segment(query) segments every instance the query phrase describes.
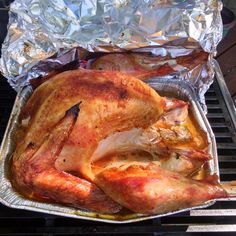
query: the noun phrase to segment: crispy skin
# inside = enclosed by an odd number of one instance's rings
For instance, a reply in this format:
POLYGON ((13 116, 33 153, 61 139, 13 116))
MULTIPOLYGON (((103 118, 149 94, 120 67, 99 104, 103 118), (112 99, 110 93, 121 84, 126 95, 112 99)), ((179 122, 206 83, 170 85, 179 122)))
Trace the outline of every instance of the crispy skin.
POLYGON ((208 57, 208 53, 202 52, 194 52, 189 55, 177 57, 176 59, 173 59, 168 56, 166 57, 154 56, 150 54, 144 53, 112 53, 104 55, 96 59, 91 65, 91 69, 101 70, 120 71, 128 73, 134 75, 141 80, 145 80, 153 76, 162 76, 172 74, 175 72, 181 71, 185 69, 191 70, 195 67, 203 64, 207 62, 208 57), (184 68, 180 69, 173 69, 173 65, 180 65, 184 68))
POLYGON ((37 146, 41 144, 43 139, 63 116, 66 110, 75 104, 81 101, 81 108, 80 117, 77 121, 63 150, 56 163, 57 168, 61 169, 59 164, 63 163, 63 170, 78 171, 87 179, 93 179, 93 175, 90 168, 90 158, 97 146, 99 141, 114 132, 128 130, 134 127, 147 127, 158 119, 163 112, 164 103, 162 98, 152 89, 141 81, 131 76, 117 72, 110 72, 79 70, 74 70, 62 73, 52 78, 37 88, 29 100, 22 114, 22 119, 30 118, 29 123, 25 131, 25 135, 17 146, 14 157, 16 159, 25 149, 28 143, 32 142, 37 146))
POLYGON ((45 139, 40 147, 36 147, 33 143, 29 144, 26 149, 13 164, 13 171, 15 179, 19 186, 29 188, 34 192, 42 196, 48 197, 56 201, 72 205, 78 207, 86 209, 94 210, 99 212, 112 213, 119 211, 121 207, 104 194, 100 189, 93 184, 64 172, 56 170, 54 164, 56 159, 75 124, 78 112, 77 106, 69 110, 66 115, 55 127, 48 138, 45 139))
MULTIPOLYGON (((165 98, 165 111, 157 122, 145 129, 140 129, 134 128, 130 130, 111 134, 106 138, 100 141, 98 146, 91 158, 92 162, 94 162, 106 156, 111 155, 114 163, 115 161, 113 157, 117 154, 125 153, 127 157, 126 162, 131 160, 128 152, 131 152, 137 150, 141 150, 151 154, 153 161, 160 161, 159 165, 163 168, 179 173, 185 176, 191 175, 198 170, 204 164, 211 159, 211 156, 204 150, 208 145, 206 136, 189 116, 188 109, 188 103, 178 100, 169 99, 165 98)), ((141 156, 137 154, 139 162, 142 160, 141 156)), ((107 164, 111 162, 109 158, 107 158, 107 164)), ((119 160, 119 156, 115 159, 119 160)))
POLYGON ((175 72, 173 68, 166 63, 162 65, 157 65, 153 68, 146 64, 145 59, 145 58, 149 60, 149 62, 154 59, 148 54, 140 54, 140 55, 136 53, 115 53, 111 54, 108 54, 100 57, 93 62, 91 66, 91 69, 101 70, 114 71, 120 71, 125 72, 134 76, 139 79, 144 80, 149 78, 152 76, 163 76, 175 72))
MULTIPOLYGON (((126 131, 110 133, 105 139, 100 140, 94 152, 88 153, 91 149, 82 149, 76 145, 70 144, 66 145, 56 163, 57 168, 61 170, 72 171, 78 171, 79 157, 87 152, 87 154, 91 163, 104 156, 116 153, 126 153, 136 150, 142 150, 151 154, 155 160, 161 161, 161 167, 183 174, 185 176, 190 175, 197 171, 204 163, 211 159, 210 155, 205 151, 202 150, 208 145, 201 133, 197 132, 192 133, 188 130, 188 126, 184 126, 180 125, 188 118, 188 104, 184 101, 165 99, 165 105, 164 110, 166 111, 157 122, 145 129, 139 128, 133 128, 126 131), (81 155, 77 154, 83 151, 81 155)), ((85 163, 81 163, 82 166, 85 163)))
POLYGON ((42 77, 34 78, 29 81, 31 86, 35 89, 36 88, 42 84, 56 75, 65 71, 69 70, 78 69, 79 65, 78 61, 73 61, 63 66, 61 66, 61 67, 50 71, 47 76, 42 77))
POLYGON ((176 60, 177 64, 181 65, 189 69, 190 70, 194 69, 193 68, 206 63, 208 59, 209 54, 205 52, 199 51, 201 52, 194 52, 190 54, 191 55, 177 57, 176 60))
POLYGON ((176 173, 165 170, 153 164, 146 166, 147 167, 136 165, 130 166, 127 168, 115 168, 106 169, 98 174, 96 180, 97 185, 107 194, 116 201, 134 212, 148 214, 159 214, 198 205, 208 200, 218 198, 223 198, 227 197, 227 194, 220 185, 212 181, 199 181, 188 179, 176 173))
MULTIPOLYGON (((143 148, 138 149, 130 150, 126 152, 116 152, 103 156, 103 157, 92 162, 92 169, 96 176, 102 170, 112 167, 122 168, 123 165, 127 166, 131 166, 135 164, 146 166, 151 163, 154 163, 161 168, 181 174, 183 176, 187 176, 191 175, 197 171, 208 159, 201 157, 197 159, 196 158, 192 158, 191 153, 185 156, 178 153, 173 152, 169 153, 165 153, 166 151, 159 150, 159 156, 156 150, 154 155, 149 152, 143 148)), ((124 147, 121 148, 124 150, 124 147)))
MULTIPOLYGON (((188 118, 188 103, 160 97, 156 92, 143 82, 130 75, 118 72, 79 70, 73 70, 56 75, 37 88, 27 103, 21 115, 22 123, 26 126, 21 128, 25 134, 19 137, 20 141, 17 145, 13 158, 13 168, 16 181, 19 186, 27 187, 38 194, 52 198, 56 201, 100 212, 111 213, 119 211, 120 207, 102 192, 94 183, 98 184, 104 191, 116 201, 134 211, 146 213, 162 212, 200 203, 212 197, 221 197, 221 191, 212 193, 208 188, 204 189, 210 193, 192 200, 187 201, 187 196, 178 206, 177 201, 171 194, 172 202, 162 200, 163 208, 150 208, 155 201, 150 196, 150 191, 142 191, 137 189, 140 184, 132 186, 129 196, 131 201, 138 202, 142 197, 151 201, 143 205, 147 210, 143 208, 136 210, 135 206, 129 206, 123 198, 131 182, 138 181, 143 178, 140 169, 149 176, 154 176, 153 178, 163 178, 163 184, 171 187, 179 182, 184 183, 181 191, 185 190, 184 185, 189 186, 192 180, 185 179, 181 177, 176 181, 174 172, 166 172, 151 165, 147 165, 133 169, 132 165, 124 170, 127 174, 132 173, 132 181, 120 180, 113 181, 119 174, 122 179, 124 168, 120 166, 114 169, 114 175, 110 173, 110 167, 95 172, 91 167, 92 158, 102 140, 106 140, 110 135, 123 134, 132 130, 141 130, 135 137, 125 140, 131 143, 126 151, 131 151, 138 149, 156 155, 172 155, 173 152, 182 155, 175 160, 175 156, 161 162, 162 167, 185 175, 192 173, 193 169, 200 166, 211 157, 201 149, 205 148, 205 143, 196 143, 184 127, 180 127, 188 118), (80 109, 79 120, 72 119, 72 115, 67 115, 63 120, 66 110, 80 102, 80 109), (77 172, 83 179, 74 176, 64 171, 77 172), (127 188, 118 188, 118 184, 124 184, 127 188), (137 201, 135 191, 141 192, 137 201), (121 190, 116 199, 114 193, 121 190), (160 176, 155 175, 155 171, 159 172, 160 176)), ((149 177, 142 183, 152 186, 149 177)), ((123 143, 116 142, 114 148, 122 147, 123 143)), ((197 186, 198 191, 203 193, 203 185, 197 186)), ((154 185, 159 193, 162 186, 154 185)), ((140 162, 142 159, 138 152, 137 156, 140 162)), ((163 196, 167 197, 165 190, 163 196)))

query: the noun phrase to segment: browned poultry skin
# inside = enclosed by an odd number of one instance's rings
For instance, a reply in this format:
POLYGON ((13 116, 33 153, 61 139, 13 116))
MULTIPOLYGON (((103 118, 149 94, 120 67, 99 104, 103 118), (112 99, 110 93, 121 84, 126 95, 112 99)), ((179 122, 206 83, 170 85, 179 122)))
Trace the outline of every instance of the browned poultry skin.
POLYGON ((13 171, 15 179, 19 187, 23 187, 30 188, 30 190, 42 196, 48 197, 58 202, 69 204, 78 207, 105 213, 115 213, 122 208, 114 202, 93 184, 64 172, 56 170, 54 164, 56 159, 75 124, 78 112, 78 107, 75 106, 67 112, 65 117, 55 126, 49 137, 45 139, 40 147, 36 147, 33 143, 29 144, 26 149, 13 164, 13 171))
MULTIPOLYGON (((29 100, 22 114, 22 119, 30 118, 28 126, 24 129, 25 137, 21 137, 22 141, 18 143, 14 156, 15 160, 25 149, 28 143, 32 142, 37 145, 41 144, 43 137, 49 133, 54 125, 63 117, 65 111, 78 102, 82 102, 80 106, 81 108, 80 117, 77 121, 69 138, 65 145, 64 149, 69 151, 65 162, 63 156, 58 158, 56 165, 59 170, 61 162, 65 168, 67 163, 73 163, 73 171, 78 171, 87 179, 93 179, 93 175, 90 169, 90 157, 96 148, 99 141, 111 133, 121 131, 128 130, 134 127, 140 127, 144 128, 157 121, 163 111, 164 104, 163 100, 155 91, 145 84, 131 76, 117 72, 110 72, 79 70, 65 72, 55 76, 37 88, 29 100)), ((70 170, 70 166, 62 170, 70 170)))
MULTIPOLYGON (((201 129, 190 115, 188 103, 183 101, 164 98, 166 104, 164 109, 165 111, 158 121, 146 129, 132 129, 128 131, 112 134, 100 142, 98 147, 92 156, 92 162, 97 162, 102 157, 103 169, 106 165, 110 166, 112 162, 116 167, 120 162, 120 156, 115 154, 121 154, 126 156, 125 162, 139 161, 146 160, 145 156, 142 158, 143 153, 136 155, 136 160, 129 152, 141 150, 148 153, 153 157, 148 161, 158 161, 160 167, 179 173, 185 176, 191 175, 201 168, 212 157, 204 150, 208 145, 206 134, 201 129)), ((96 168, 100 169, 99 164, 96 163, 96 168)))
MULTIPOLYGON (((117 173, 122 179, 124 169, 120 167, 114 169, 114 176, 109 173, 110 168, 93 172, 91 168, 91 159, 100 142, 112 134, 127 132, 135 128, 147 131, 151 127, 162 133, 164 128, 168 130, 174 126, 183 124, 188 118, 188 103, 160 97, 154 90, 141 81, 130 75, 118 72, 78 70, 61 73, 55 76, 38 87, 27 103, 21 115, 24 124, 29 120, 25 127, 21 127, 25 134, 19 135, 18 139, 21 140, 17 145, 13 158, 13 169, 17 185, 29 188, 30 190, 59 202, 100 212, 111 213, 119 211, 120 207, 102 192, 95 184, 97 184, 106 192, 114 189, 111 184, 117 173), (66 116, 63 120, 66 110, 80 102, 80 108, 79 119, 75 120, 72 116, 66 116), (66 172, 75 171, 83 180, 66 172), (104 180, 105 187, 101 178, 104 173, 104 180)), ((206 143, 195 143, 191 140, 171 143, 165 136, 156 146, 147 145, 163 154, 174 152, 184 152, 184 157, 193 160, 202 161, 201 164, 210 159, 209 155, 203 151, 197 151, 204 149, 206 143), (185 149, 190 145, 192 149, 185 149)), ((152 167, 141 167, 142 171, 131 171, 134 179, 138 180, 143 177, 142 172, 155 177, 155 171, 161 172, 159 177, 164 184, 171 184, 173 178, 173 186, 186 179, 176 179, 168 172, 152 167), (167 181, 170 175, 170 183, 167 181)), ((177 207, 183 207, 193 204, 199 204, 207 199, 199 197, 196 201, 181 204, 177 207)), ((122 194, 126 194, 127 190, 121 188, 121 193, 117 194, 117 202, 127 206, 126 202, 122 200, 122 194)), ((140 198, 152 200, 152 190, 140 193, 140 198)), ((177 208, 174 204, 167 202, 164 210, 177 208)), ((135 185, 129 196, 134 198, 135 203, 135 185)), ((140 210, 140 212, 157 212, 147 207, 147 211, 140 210)), ((210 192, 203 196, 211 196, 211 189, 203 189, 210 192)), ((180 172, 186 175, 185 165, 180 172)), ((111 192, 107 193, 116 201, 115 196, 111 192)), ((152 203, 145 204, 157 204, 159 200, 154 199, 152 203)), ((120 183, 128 186, 126 181, 122 180, 120 183)), ((124 173, 128 173, 133 169, 130 167, 124 173)), ((143 182, 149 184, 149 178, 143 182)), ((165 204, 161 197, 160 204, 165 204)), ((150 143, 148 135, 145 139, 150 143)), ((165 191, 163 196, 167 198, 167 194, 165 191)), ((114 187, 118 185, 114 181, 114 187)))
POLYGON ((180 65, 186 69, 190 70, 199 65, 206 63, 208 58, 208 53, 202 52, 194 52, 189 55, 177 57, 176 59, 172 59, 168 56, 166 57, 154 56, 150 54, 144 53, 110 53, 102 56, 95 60, 91 65, 91 69, 101 70, 120 71, 128 73, 134 75, 141 80, 145 80, 153 76, 162 76, 171 74, 180 70, 174 70, 172 66, 174 60, 174 65, 180 65), (172 61, 170 65, 170 61, 172 61))
MULTIPOLYGON (((113 54, 108 54, 100 57, 93 62, 91 66, 91 69, 99 70, 116 71, 121 71, 132 75, 139 79, 144 80, 149 78, 152 76, 162 76, 170 74, 174 72, 176 72, 167 63, 163 65, 158 65, 154 67, 156 68, 149 68, 138 61, 136 57, 138 56, 138 54, 134 53, 111 53, 113 54)), ((153 59, 149 56, 150 55, 142 54, 139 56, 145 57, 149 59, 153 59)))
POLYGON ((197 66, 204 64, 207 62, 209 55, 208 53, 201 51, 199 52, 194 52, 190 54, 191 55, 177 57, 176 60, 177 64, 182 65, 190 70, 197 66))
POLYGON ((123 167, 106 169, 98 174, 96 180, 97 185, 107 194, 116 201, 134 212, 148 214, 159 214, 190 207, 198 205, 208 200, 218 198, 223 198, 227 197, 227 194, 220 185, 212 181, 199 181, 188 179, 176 173, 160 168, 153 164, 151 164, 145 167, 137 164, 132 166, 121 168, 123 167))

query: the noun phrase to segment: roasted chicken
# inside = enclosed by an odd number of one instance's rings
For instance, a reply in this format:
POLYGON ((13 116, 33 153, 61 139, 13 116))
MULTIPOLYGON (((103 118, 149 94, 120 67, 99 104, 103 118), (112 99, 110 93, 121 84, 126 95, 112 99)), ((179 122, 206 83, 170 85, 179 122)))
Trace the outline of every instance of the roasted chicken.
POLYGON ((52 77, 37 88, 29 99, 20 116, 21 123, 16 136, 16 149, 13 156, 13 163, 12 167, 14 182, 23 192, 32 193, 63 203, 86 209, 104 213, 114 213, 125 207, 135 212, 149 214, 160 213, 200 204, 210 199, 215 198, 225 197, 226 193, 216 181, 209 182, 192 180, 191 175, 195 172, 211 158, 206 149, 208 144, 205 132, 201 130, 189 111, 189 104, 183 101, 162 97, 153 89, 134 76, 114 71, 93 71, 80 69, 61 73, 52 77), (77 119, 78 107, 80 108, 79 115, 77 119), (190 196, 194 192, 194 197, 190 196))

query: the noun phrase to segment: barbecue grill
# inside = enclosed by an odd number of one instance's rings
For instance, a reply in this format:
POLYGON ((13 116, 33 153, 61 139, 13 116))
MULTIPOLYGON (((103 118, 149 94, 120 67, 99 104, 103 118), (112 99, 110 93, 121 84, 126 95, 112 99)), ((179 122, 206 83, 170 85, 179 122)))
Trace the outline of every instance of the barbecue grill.
MULTIPOLYGON (((218 202, 212 206, 206 209, 195 210, 157 219, 129 224, 123 224, 117 225, 79 220, 21 210, 11 209, 0 204, 0 236, 11 235, 33 235, 44 236, 79 235, 91 235, 95 234, 106 235, 161 235, 165 234, 190 235, 196 232, 201 232, 201 236, 205 233, 215 235, 222 235, 222 232, 228 232, 228 235, 235 235, 236 229, 236 199, 232 199, 218 202)), ((216 77, 215 81, 206 94, 206 102, 208 110, 208 118, 216 137, 219 157, 220 177, 222 181, 236 180, 236 115, 234 106, 225 84, 222 76, 220 74, 216 77)), ((9 118, 16 94, 13 89, 9 86, 6 80, 1 77, 0 80, 0 139, 1 141, 9 118)), ((6 28, 7 20, 7 12, 0 3, 0 24, 1 30, 0 41, 3 41, 6 32, 3 26, 6 28)))

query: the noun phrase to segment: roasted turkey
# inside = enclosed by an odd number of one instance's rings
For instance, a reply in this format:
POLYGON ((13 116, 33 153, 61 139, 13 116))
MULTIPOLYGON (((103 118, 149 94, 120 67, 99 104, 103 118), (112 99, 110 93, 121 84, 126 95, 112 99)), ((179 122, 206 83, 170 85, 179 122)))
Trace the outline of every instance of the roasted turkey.
POLYGON ((14 185, 25 195, 35 195, 50 199, 57 202, 85 209, 103 213, 117 213, 123 206, 137 213, 152 214, 157 214, 201 204, 210 199, 227 197, 226 193, 213 177, 197 181, 192 179, 192 175, 202 167, 211 157, 206 150, 208 145, 206 135, 189 111, 189 104, 184 101, 159 96, 157 92, 143 82, 132 75, 114 71, 103 71, 78 69, 61 73, 52 77, 37 88, 29 99, 20 115, 20 125, 16 134, 16 148, 13 155, 12 169, 14 185))

